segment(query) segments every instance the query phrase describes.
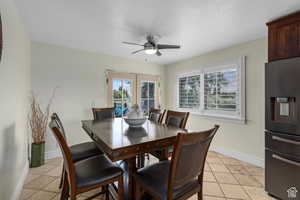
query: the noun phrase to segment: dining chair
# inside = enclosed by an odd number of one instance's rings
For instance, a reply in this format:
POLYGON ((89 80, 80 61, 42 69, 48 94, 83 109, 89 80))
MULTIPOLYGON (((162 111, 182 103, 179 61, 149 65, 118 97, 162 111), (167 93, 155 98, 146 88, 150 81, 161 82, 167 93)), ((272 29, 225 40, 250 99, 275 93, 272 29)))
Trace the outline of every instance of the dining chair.
POLYGON ((98 120, 111 119, 115 117, 114 112, 115 114, 115 109, 112 107, 108 107, 110 108, 92 108, 92 109, 94 120, 98 120))
POLYGON ((151 108, 149 111, 149 115, 148 119, 153 122, 161 124, 163 120, 166 110, 164 108, 163 112, 161 109, 151 108))
POLYGON ((203 177, 205 161, 210 144, 219 127, 217 124, 213 129, 201 132, 187 133, 180 133, 177 135, 171 160, 167 160, 156 163, 139 170, 134 174, 135 192, 135 199, 139 200, 143 194, 145 192, 151 195, 156 200, 184 200, 189 198, 198 192, 198 200, 203 200, 203 177))
POLYGON ((190 113, 188 112, 180 112, 176 111, 168 110, 166 116, 165 124, 168 126, 172 126, 177 127, 183 129, 187 128, 186 127, 186 124, 190 113))
POLYGON ((122 169, 116 166, 103 154, 95 156, 82 160, 78 162, 73 162, 71 150, 68 146, 61 128, 57 120, 51 119, 49 126, 57 141, 60 147, 63 157, 65 169, 65 177, 63 181, 63 188, 61 192, 61 200, 66 200, 70 198, 70 200, 75 200, 77 195, 100 187, 105 188, 105 190, 90 197, 87 199, 91 199, 100 194, 106 193, 106 200, 110 199, 109 198, 108 185, 118 181, 118 199, 122 200, 124 196, 123 173, 122 169))
MULTIPOLYGON (((83 142, 85 143, 76 144, 69 147, 70 148, 71 156, 73 162, 77 162, 97 155, 103 154, 103 152, 98 148, 94 142, 83 142)), ((67 144, 67 142, 66 133, 61 120, 60 119, 57 113, 53 113, 51 116, 51 120, 55 121, 57 124, 67 144)), ((65 166, 63 166, 60 184, 59 183, 59 188, 61 188, 63 183, 65 166)))
MULTIPOLYGON (((189 116, 189 112, 180 112, 176 111, 168 110, 166 116, 165 123, 167 126, 171 126, 179 128, 184 129, 186 128, 186 124, 189 116)), ((149 153, 152 155, 157 158, 161 161, 166 159, 172 155, 173 149, 174 148, 170 147, 164 150, 160 150, 153 152, 149 153)))
MULTIPOLYGON (((151 121, 155 123, 162 124, 162 122, 166 112, 166 109, 163 110, 163 111, 160 109, 152 108, 149 110, 149 114, 148 118, 150 122, 151 121)), ((148 161, 150 158, 149 153, 147 153, 145 154, 139 155, 138 158, 138 162, 137 160, 138 166, 136 167, 140 168, 144 167, 145 163, 145 157, 147 157, 148 161)))

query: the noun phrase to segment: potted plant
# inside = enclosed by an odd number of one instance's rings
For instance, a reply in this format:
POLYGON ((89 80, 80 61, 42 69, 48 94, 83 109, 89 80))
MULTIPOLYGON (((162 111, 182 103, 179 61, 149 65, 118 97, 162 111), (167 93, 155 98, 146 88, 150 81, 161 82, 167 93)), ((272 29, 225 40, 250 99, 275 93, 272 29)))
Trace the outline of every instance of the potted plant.
POLYGON ((31 161, 30 166, 33 167, 38 167, 44 164, 45 162, 45 136, 48 125, 48 122, 50 113, 50 109, 54 95, 54 91, 45 110, 42 109, 38 101, 37 102, 37 97, 33 94, 31 95, 30 104, 30 112, 28 117, 29 119, 29 123, 32 134, 31 155, 31 161))

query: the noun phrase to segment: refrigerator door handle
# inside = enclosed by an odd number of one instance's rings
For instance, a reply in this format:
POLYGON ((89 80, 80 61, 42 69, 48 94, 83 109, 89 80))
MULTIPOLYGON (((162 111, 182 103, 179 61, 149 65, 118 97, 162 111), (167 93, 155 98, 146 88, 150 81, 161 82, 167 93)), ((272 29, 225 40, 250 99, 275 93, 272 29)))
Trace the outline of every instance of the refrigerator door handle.
POLYGON ((300 167, 300 163, 287 159, 282 157, 275 154, 272 154, 272 156, 273 158, 284 162, 292 165, 300 167))
POLYGON ((288 143, 296 145, 299 145, 300 147, 300 142, 291 140, 289 139, 282 138, 277 136, 272 136, 272 139, 275 140, 288 143))

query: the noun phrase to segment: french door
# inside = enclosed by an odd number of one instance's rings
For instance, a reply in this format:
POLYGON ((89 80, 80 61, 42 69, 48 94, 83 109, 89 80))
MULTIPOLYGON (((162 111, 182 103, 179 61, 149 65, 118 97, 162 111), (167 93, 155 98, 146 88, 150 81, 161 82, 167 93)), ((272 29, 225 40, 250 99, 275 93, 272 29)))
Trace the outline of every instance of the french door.
POLYGON ((148 75, 138 75, 137 78, 137 99, 141 109, 145 114, 149 114, 148 113, 151 108, 158 108, 160 107, 159 90, 160 85, 159 78, 158 76, 148 75))
POLYGON ((160 83, 159 82, 159 76, 147 75, 135 74, 127 73, 107 72, 108 92, 108 106, 111 106, 115 108, 115 117, 121 117, 127 114, 130 107, 134 104, 138 104, 146 116, 151 108, 156 108, 160 107, 159 88, 160 83))

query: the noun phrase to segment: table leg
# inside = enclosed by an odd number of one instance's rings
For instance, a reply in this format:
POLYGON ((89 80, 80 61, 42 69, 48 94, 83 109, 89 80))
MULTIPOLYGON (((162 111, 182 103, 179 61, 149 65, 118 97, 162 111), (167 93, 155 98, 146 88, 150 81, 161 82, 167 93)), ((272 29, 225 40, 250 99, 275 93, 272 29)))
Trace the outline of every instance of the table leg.
POLYGON ((160 156, 159 160, 162 161, 168 160, 168 149, 166 148, 162 150, 161 151, 161 158, 160 156))
POLYGON ((137 171, 136 164, 136 158, 134 157, 132 158, 130 158, 126 160, 126 161, 128 165, 128 196, 130 200, 134 200, 134 187, 133 174, 137 171))
POLYGON ((145 164, 145 154, 139 154, 138 157, 138 163, 137 164, 138 168, 143 168, 145 164))

